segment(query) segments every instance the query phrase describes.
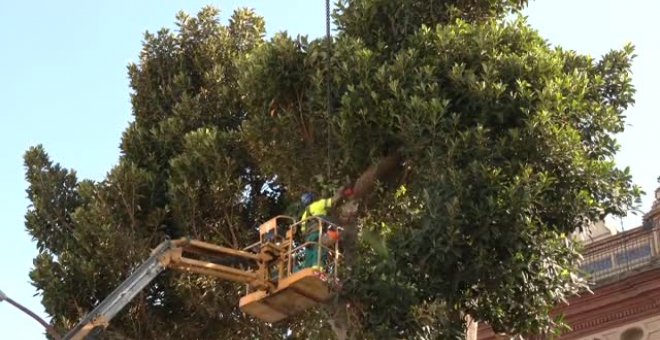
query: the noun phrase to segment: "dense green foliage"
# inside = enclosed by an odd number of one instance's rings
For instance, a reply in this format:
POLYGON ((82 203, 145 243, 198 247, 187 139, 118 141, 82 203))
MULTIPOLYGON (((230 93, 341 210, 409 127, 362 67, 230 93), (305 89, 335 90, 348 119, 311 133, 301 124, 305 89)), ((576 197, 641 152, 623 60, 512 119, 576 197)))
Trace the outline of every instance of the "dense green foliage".
POLYGON ((146 36, 139 64, 129 65, 134 119, 122 138, 120 161, 101 182, 77 181, 75 173, 52 164, 42 147, 30 148, 25 157, 31 205, 26 218, 27 229, 37 240, 40 252, 31 279, 42 292, 44 305, 58 327, 67 328, 113 289, 165 235, 184 235, 238 248, 255 239, 254 227, 271 215, 285 211, 305 189, 324 194, 387 155, 400 154, 406 169, 392 177, 363 202, 359 219, 350 226, 359 235, 343 272, 344 289, 338 304, 327 310, 315 310, 288 324, 269 326, 241 315, 236 307, 242 286, 205 277, 166 273, 113 322, 110 332, 137 338, 281 338, 289 327, 298 338, 327 337, 341 328, 354 338, 448 338, 462 335, 464 312, 490 324, 498 330, 519 333, 549 332, 556 324, 548 315, 551 307, 585 286, 576 274, 577 249, 565 236, 607 215, 624 213, 640 194, 627 171, 617 169, 612 159, 617 149, 615 135, 624 129, 624 110, 633 103, 630 77, 631 47, 613 51, 598 60, 550 46, 524 20, 504 21, 504 15, 523 6, 525 1, 436 1, 344 0, 335 14, 339 29, 328 66, 325 41, 279 35, 265 41, 263 20, 248 10, 237 10, 226 27, 218 22, 216 9, 206 8, 195 17, 179 14, 176 31, 163 30, 146 36), (332 78, 332 101, 335 111, 328 117, 324 81, 329 70, 332 78))

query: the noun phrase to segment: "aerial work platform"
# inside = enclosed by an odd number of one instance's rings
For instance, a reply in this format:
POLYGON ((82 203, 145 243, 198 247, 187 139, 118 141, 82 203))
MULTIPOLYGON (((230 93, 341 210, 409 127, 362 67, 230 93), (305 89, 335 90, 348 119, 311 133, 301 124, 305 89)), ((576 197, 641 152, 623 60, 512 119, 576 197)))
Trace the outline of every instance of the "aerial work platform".
MULTIPOLYGON (((332 285, 336 279, 336 271, 339 259, 339 243, 325 237, 318 237, 322 242, 307 242, 293 249, 292 236, 300 223, 292 224, 290 229, 285 231, 285 235, 282 239, 278 239, 278 226, 277 219, 282 217, 277 217, 261 225, 260 235, 268 235, 280 248, 280 258, 276 288, 274 291, 260 290, 249 293, 240 299, 239 305, 241 310, 245 313, 270 323, 277 322, 329 301, 333 295, 332 285), (313 267, 296 270, 295 260, 296 255, 307 247, 319 252, 318 261, 313 267), (324 256, 320 256, 322 251, 327 253, 327 262, 323 262, 324 256)), ((322 235, 330 229, 337 231, 341 228, 319 218, 313 218, 317 224, 318 232, 322 235)))
POLYGON ((278 216, 261 225, 259 229, 260 238, 258 242, 244 249, 235 249, 191 239, 167 240, 153 250, 150 257, 133 271, 131 275, 107 297, 102 301, 62 338, 66 340, 88 339, 102 333, 115 315, 121 311, 136 295, 146 287, 164 270, 173 269, 182 272, 212 276, 246 285, 246 295, 240 299, 239 306, 244 313, 267 322, 277 322, 328 301, 333 295, 332 285, 335 281, 339 262, 339 245, 337 239, 326 236, 337 234, 341 228, 320 218, 315 217, 296 223, 291 217, 278 216), (303 223, 309 223, 308 230, 319 233, 319 242, 295 242, 296 229, 303 223), (317 261, 311 268, 300 268, 302 252, 318 251, 317 261))
POLYGON ((327 280, 323 276, 317 269, 308 268, 297 272, 289 277, 279 282, 277 290, 269 294, 264 291, 256 291, 241 298, 239 304, 241 310, 246 313, 267 322, 274 323, 302 312, 315 306, 316 305, 328 302, 332 297, 332 293, 328 286, 327 280))

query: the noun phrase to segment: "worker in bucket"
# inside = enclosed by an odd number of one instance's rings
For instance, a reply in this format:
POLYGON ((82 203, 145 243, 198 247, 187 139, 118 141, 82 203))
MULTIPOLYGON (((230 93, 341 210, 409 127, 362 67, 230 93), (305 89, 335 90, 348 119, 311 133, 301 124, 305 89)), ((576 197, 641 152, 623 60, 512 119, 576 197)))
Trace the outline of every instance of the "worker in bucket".
MULTIPOLYGON (((321 199, 314 201, 314 195, 309 192, 303 194, 300 201, 305 208, 301 218, 301 233, 306 243, 311 243, 306 246, 303 265, 303 268, 315 267, 319 267, 319 251, 318 246, 321 241, 327 247, 333 244, 340 238, 339 231, 333 226, 326 223, 322 223, 322 228, 319 233, 318 218, 325 221, 332 222, 329 216, 331 209, 339 205, 345 199, 350 198, 353 194, 352 188, 348 187, 344 187, 337 191, 334 197, 321 199)), ((328 251, 325 248, 321 250, 321 263, 325 263, 328 251)))

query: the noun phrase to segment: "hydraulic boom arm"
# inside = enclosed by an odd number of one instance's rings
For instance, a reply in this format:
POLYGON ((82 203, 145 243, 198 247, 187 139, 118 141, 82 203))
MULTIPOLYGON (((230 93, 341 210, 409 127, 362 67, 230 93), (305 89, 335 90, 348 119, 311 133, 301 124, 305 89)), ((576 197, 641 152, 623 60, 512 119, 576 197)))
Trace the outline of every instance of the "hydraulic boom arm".
POLYGON ((293 218, 285 216, 276 216, 259 226, 259 241, 242 250, 235 249, 195 240, 183 239, 165 241, 155 248, 148 259, 144 262, 116 289, 90 312, 64 336, 65 340, 91 339, 102 333, 108 326, 111 320, 163 271, 168 269, 211 276, 248 285, 245 294, 239 301, 239 307, 243 312, 266 322, 275 322, 300 313, 319 304, 329 301, 333 294, 327 282, 329 269, 336 276, 339 260, 339 242, 331 237, 324 236, 324 230, 334 230, 335 235, 343 229, 319 217, 311 217, 307 220, 295 222, 293 218), (295 246, 294 236, 298 226, 304 223, 313 223, 313 232, 319 232, 318 242, 307 242, 295 246), (317 254, 316 264, 296 269, 297 254, 304 251, 311 258, 310 254, 317 254), (333 259, 325 259, 331 249, 333 253, 333 259))
POLYGON ((81 320, 77 325, 64 336, 64 340, 93 339, 104 331, 113 317, 123 309, 133 298, 156 278, 165 269, 170 268, 182 271, 209 275, 232 281, 246 283, 256 288, 268 290, 272 288, 270 283, 259 275, 254 269, 258 267, 259 261, 269 261, 265 254, 258 254, 219 246, 199 241, 184 239, 162 242, 154 249, 150 257, 144 262, 117 288, 104 300, 81 320), (234 263, 238 262, 248 264, 247 269, 241 269, 221 264, 228 261, 227 255, 234 263), (191 253, 195 258, 187 257, 191 253))

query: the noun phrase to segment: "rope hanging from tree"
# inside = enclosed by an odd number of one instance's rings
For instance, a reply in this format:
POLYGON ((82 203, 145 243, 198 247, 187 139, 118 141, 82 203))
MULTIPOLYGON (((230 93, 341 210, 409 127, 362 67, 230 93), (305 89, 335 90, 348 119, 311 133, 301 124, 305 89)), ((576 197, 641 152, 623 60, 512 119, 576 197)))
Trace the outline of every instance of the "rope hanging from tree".
POLYGON ((330 0, 325 1, 326 9, 326 32, 327 54, 326 87, 326 108, 327 112, 326 123, 326 130, 327 138, 326 142, 327 146, 327 157, 326 161, 327 165, 327 179, 329 180, 331 173, 330 144, 330 130, 332 107, 332 90, 331 86, 332 78, 332 64, 331 60, 332 48, 332 42, 330 20, 330 0))

